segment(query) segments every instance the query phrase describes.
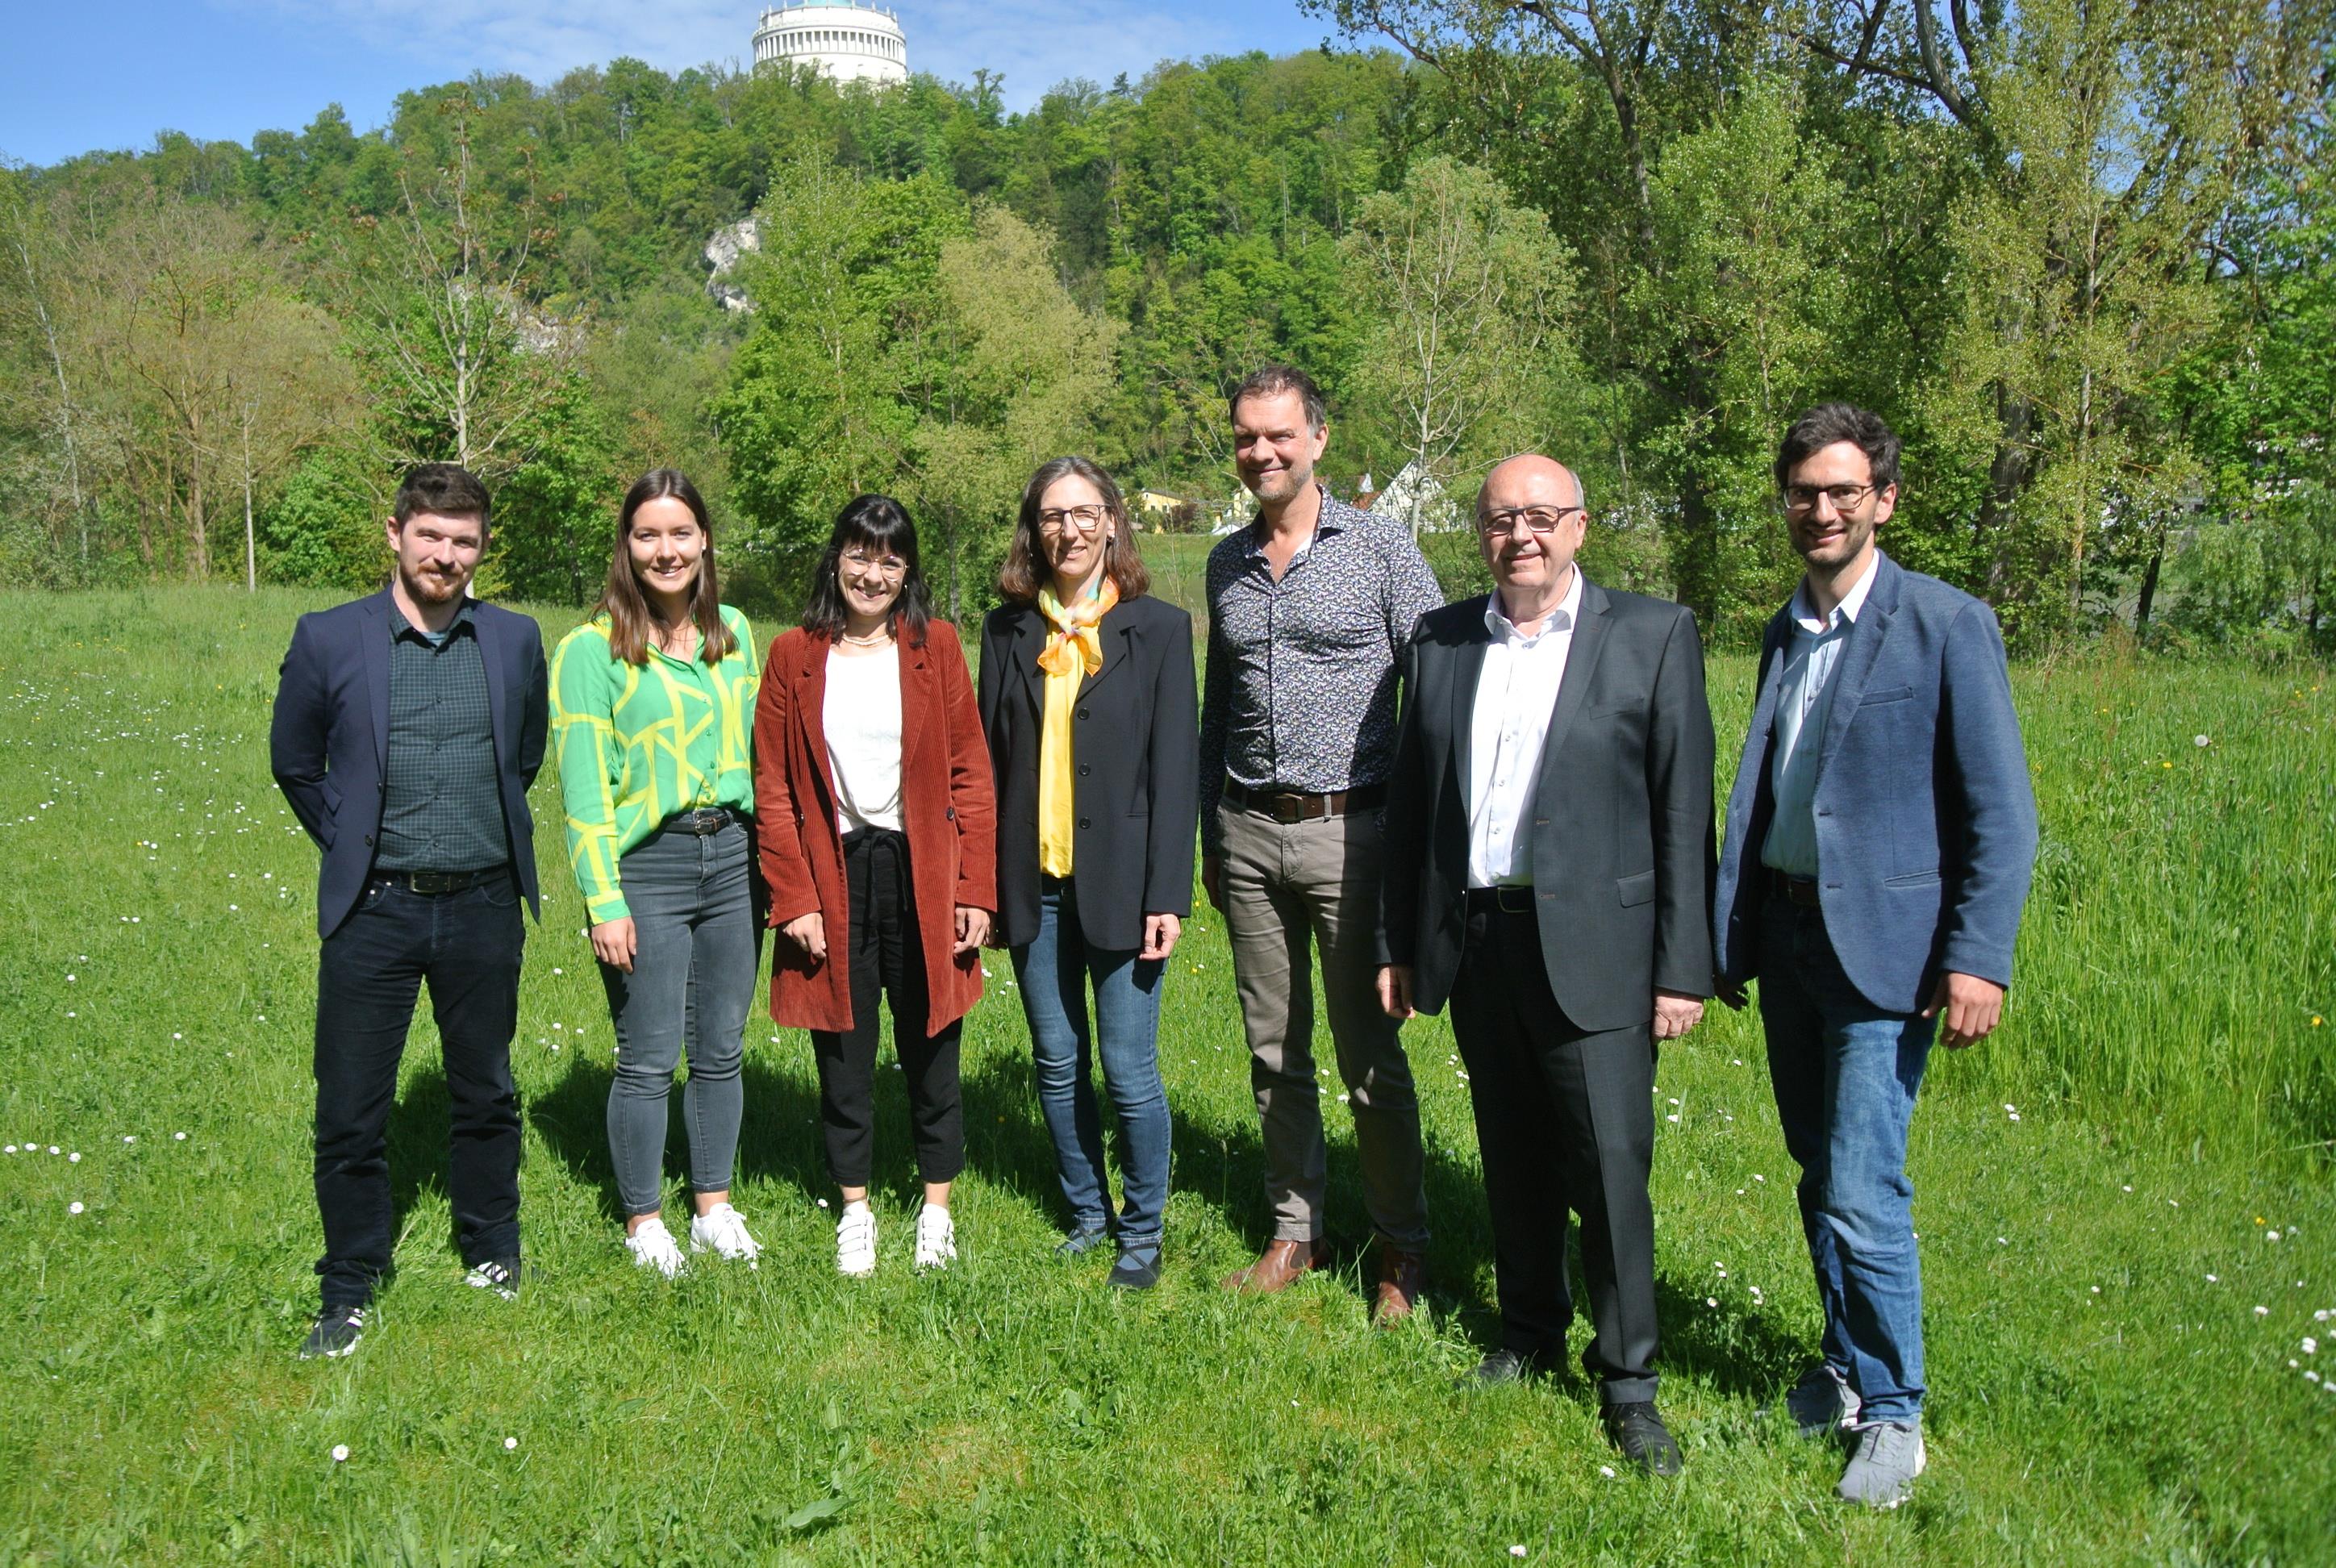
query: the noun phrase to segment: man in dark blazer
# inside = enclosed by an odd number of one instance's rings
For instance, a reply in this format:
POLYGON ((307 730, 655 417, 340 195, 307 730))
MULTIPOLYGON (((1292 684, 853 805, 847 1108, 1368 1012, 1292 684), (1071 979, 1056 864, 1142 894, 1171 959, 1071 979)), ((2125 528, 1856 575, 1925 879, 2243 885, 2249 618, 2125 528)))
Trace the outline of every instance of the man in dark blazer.
POLYGON ((1728 811, 1726 849, 1716 887, 1717 950, 1724 996, 1740 1006, 1743 984, 1757 977, 1772 1080, 1787 1147, 1803 1170, 1797 1193, 1825 1321, 1821 1353, 1786 1399, 1805 1434, 1841 1436, 1851 1452, 1837 1492, 1844 1500, 1896 1507, 1923 1466, 1921 1284, 1904 1162, 1911 1115, 1935 1030, 1951 1050, 1982 1039, 1999 1021, 2038 839, 2037 817, 1998 626, 1988 606, 1935 579, 1902 570, 1874 543, 1897 500, 1900 441, 1877 415, 1838 403, 1812 409, 1786 434, 1774 466, 1790 540, 1806 566, 1800 588, 1766 628, 1751 721, 1728 811))
POLYGON ((519 1281, 518 1178, 521 1135, 509 1061, 524 931, 521 898, 540 911, 527 792, 544 756, 548 714, 546 665, 535 621, 466 597, 489 531, 489 495, 475 477, 455 465, 433 463, 407 474, 384 529, 396 571, 384 591, 299 619, 282 668, 270 735, 272 771, 297 816, 322 852, 317 905, 321 949, 315 1044, 315 1184, 326 1244, 318 1270, 323 1304, 300 1354, 341 1357, 357 1348, 372 1294, 391 1262, 393 1213, 384 1141, 400 1059, 422 981, 429 983, 452 1104, 451 1203, 470 1284, 511 1297, 519 1281))
POLYGON ((1582 1362, 1600 1384, 1606 1432, 1629 1460, 1661 1475, 1679 1469, 1680 1454, 1658 1413, 1650 1169, 1655 1041, 1681 1037, 1698 1022, 1714 979, 1708 925, 1713 848, 1712 736, 1698 630, 1683 607, 1591 584, 1572 563, 1587 526, 1580 481, 1551 459, 1526 454, 1494 467, 1479 493, 1475 520, 1498 591, 1427 613, 1408 645, 1397 757, 1386 812, 1384 1007, 1397 1018, 1451 1006, 1453 1027, 1467 1072, 1493 1222, 1503 1339, 1475 1375, 1501 1382, 1561 1364, 1572 1309, 1563 1261, 1568 1211, 1577 1213, 1595 1335, 1582 1362))

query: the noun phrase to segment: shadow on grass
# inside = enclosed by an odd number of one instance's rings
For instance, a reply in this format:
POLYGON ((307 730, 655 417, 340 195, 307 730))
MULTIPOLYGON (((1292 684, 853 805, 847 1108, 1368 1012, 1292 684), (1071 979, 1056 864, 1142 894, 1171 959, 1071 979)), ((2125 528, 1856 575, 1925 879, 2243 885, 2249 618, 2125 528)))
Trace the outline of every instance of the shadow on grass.
MULTIPOLYGON (((1788 1382, 1811 1349, 1759 1312, 1746 1313, 1727 1301, 1711 1308, 1693 1280, 1677 1280, 1659 1272, 1656 1285, 1662 1366, 1674 1372, 1695 1371, 1728 1396, 1765 1397, 1788 1382)), ((1490 1217, 1479 1166, 1458 1150, 1429 1143, 1423 1175, 1434 1237, 1427 1258, 1431 1308, 1486 1352, 1502 1343, 1498 1305, 1478 1290, 1477 1280, 1494 1256, 1490 1217)), ((1201 1193, 1251 1250, 1261 1249, 1268 1239, 1261 1136, 1255 1120, 1203 1121, 1172 1107, 1176 1190, 1201 1193)), ((1372 1293, 1375 1262, 1351 1134, 1334 1138, 1329 1151, 1326 1231, 1335 1268, 1359 1280, 1366 1299, 1372 1293)), ((1590 1339, 1589 1293, 1580 1261, 1578 1225, 1567 1222, 1567 1267, 1575 1309, 1567 1380, 1588 1387, 1577 1358, 1590 1339)), ((1335 1102, 1325 1095, 1325 1131, 1337 1135, 1344 1119, 1335 1102)), ((1042 1134, 1041 1153, 1051 1156, 1042 1134)))
MULTIPOLYGON (((404 1235, 408 1215, 425 1192, 444 1195, 448 1191, 451 1127, 451 1099, 443 1066, 433 1062, 414 1076, 392 1105, 384 1137, 393 1203, 392 1240, 404 1235)), ((450 1207, 449 1223, 442 1241, 451 1249, 456 1246, 450 1207)))

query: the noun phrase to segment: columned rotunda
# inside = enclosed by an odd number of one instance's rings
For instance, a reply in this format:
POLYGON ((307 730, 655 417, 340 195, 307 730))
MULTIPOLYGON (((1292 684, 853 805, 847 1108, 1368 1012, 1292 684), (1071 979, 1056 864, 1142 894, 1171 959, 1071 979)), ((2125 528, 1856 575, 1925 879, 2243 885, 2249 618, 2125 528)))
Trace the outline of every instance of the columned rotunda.
POLYGON ((846 0, 809 0, 803 4, 784 4, 764 10, 753 39, 754 59, 757 68, 767 63, 809 64, 838 82, 866 81, 881 85, 905 82, 908 76, 904 35, 894 12, 846 0))

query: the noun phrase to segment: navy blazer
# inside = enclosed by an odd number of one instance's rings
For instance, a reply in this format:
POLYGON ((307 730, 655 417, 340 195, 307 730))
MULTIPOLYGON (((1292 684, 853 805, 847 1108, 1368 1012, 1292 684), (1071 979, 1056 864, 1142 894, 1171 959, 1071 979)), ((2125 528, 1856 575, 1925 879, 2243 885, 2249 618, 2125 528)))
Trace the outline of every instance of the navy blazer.
MULTIPOLYGON (((1082 682, 1076 716, 1074 868, 1081 930, 1088 944, 1109 951, 1140 949, 1145 914, 1190 915, 1199 788, 1197 706, 1190 616, 1165 601, 1147 595, 1116 603, 1097 626, 1104 663, 1082 682)), ((1036 664, 1051 626, 1035 604, 1007 604, 990 612, 983 626, 978 702, 993 765, 998 808, 996 941, 1010 949, 1035 940, 1040 916, 1037 793, 1045 677, 1036 664)))
MULTIPOLYGON (((1942 971, 1963 972, 2007 987, 2039 838, 2038 818, 1996 618, 1986 603, 1878 555, 1874 579, 1833 672, 1830 712, 1822 735, 1813 807, 1819 853, 1818 895, 1827 931, 1847 978, 1871 1004, 1890 1013, 1913 1014, 1928 1006, 1942 971)), ((1757 974, 1766 877, 1759 856, 1773 813, 1770 745, 1784 660, 1792 635, 1789 601, 1771 620, 1764 636, 1755 706, 1729 803, 1716 893, 1716 951, 1724 985, 1736 987, 1757 974)))
MULTIPOLYGON (((1659 989, 1702 998, 1712 994, 1713 739, 1699 640, 1691 612, 1674 603, 1603 588, 1584 577, 1577 624, 1543 742, 1527 837, 1543 964, 1552 997, 1575 1028, 1596 1032, 1647 1023, 1659 989)), ((1460 972, 1468 873, 1470 746, 1479 677, 1490 641, 1482 595, 1423 615, 1406 648, 1398 747, 1385 808, 1381 930, 1386 961, 1413 967, 1413 1004, 1424 1013, 1442 1010, 1460 972)))
MULTIPOLYGON (((317 901, 318 934, 327 937, 355 911, 372 867, 384 805, 388 726, 391 592, 386 588, 372 596, 300 617, 282 667, 270 732, 271 771, 300 823, 322 851, 317 901)), ((544 758, 548 724, 547 670, 539 626, 531 618, 478 601, 471 612, 487 679, 505 833, 521 891, 540 919, 528 793, 544 758)))

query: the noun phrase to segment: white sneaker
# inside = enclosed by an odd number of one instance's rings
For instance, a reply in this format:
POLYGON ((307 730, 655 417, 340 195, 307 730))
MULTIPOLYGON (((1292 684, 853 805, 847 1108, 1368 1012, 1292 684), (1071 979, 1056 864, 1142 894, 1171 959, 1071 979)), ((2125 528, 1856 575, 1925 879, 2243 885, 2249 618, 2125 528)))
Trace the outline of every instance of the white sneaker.
POLYGON ((856 1278, 872 1274, 876 1266, 877 1224, 872 1211, 864 1202, 847 1204, 838 1222, 836 1236, 836 1267, 840 1273, 856 1278))
POLYGON ((913 1266, 919 1270, 945 1269, 957 1255, 954 1241, 954 1228, 949 1210, 928 1203, 919 1213, 913 1266))
POLYGON ((753 1267, 762 1249, 747 1230, 742 1216, 725 1201, 693 1218, 690 1227, 690 1248, 693 1252, 713 1251, 728 1260, 744 1261, 753 1267))
POLYGON ((686 1271, 686 1261, 678 1245, 658 1217, 650 1217, 625 1239, 625 1247, 638 1266, 655 1270, 669 1281, 686 1271))

